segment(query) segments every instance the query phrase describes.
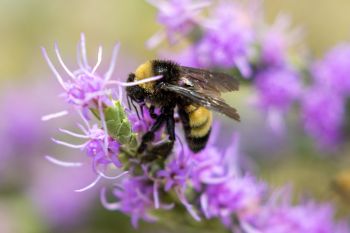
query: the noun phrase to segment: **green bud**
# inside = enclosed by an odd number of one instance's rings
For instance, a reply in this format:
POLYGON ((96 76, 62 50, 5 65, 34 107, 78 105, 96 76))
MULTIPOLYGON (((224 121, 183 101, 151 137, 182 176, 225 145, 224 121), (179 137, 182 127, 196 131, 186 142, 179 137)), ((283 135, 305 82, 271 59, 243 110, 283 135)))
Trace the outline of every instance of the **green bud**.
POLYGON ((119 101, 115 101, 113 106, 105 108, 104 111, 105 119, 109 135, 123 145, 127 145, 130 149, 135 148, 136 148, 137 145, 136 134, 132 132, 132 128, 127 116, 123 107, 119 101))

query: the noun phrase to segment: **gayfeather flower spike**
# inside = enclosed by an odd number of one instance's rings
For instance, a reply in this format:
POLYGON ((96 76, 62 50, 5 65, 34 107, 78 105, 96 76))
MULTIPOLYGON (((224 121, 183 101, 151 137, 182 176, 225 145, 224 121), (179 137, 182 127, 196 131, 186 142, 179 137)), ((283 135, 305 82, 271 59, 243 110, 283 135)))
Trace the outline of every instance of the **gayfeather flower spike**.
MULTIPOLYGON (((49 57, 45 48, 42 48, 43 55, 46 61, 56 78, 64 90, 63 96, 69 104, 71 104, 79 108, 82 112, 85 118, 89 119, 88 113, 92 109, 97 109, 102 108, 98 105, 105 106, 111 106, 112 104, 109 97, 112 93, 122 102, 122 86, 138 85, 139 83, 126 83, 115 80, 110 80, 114 72, 120 46, 119 42, 115 45, 112 52, 112 56, 108 70, 103 76, 98 73, 98 69, 102 61, 102 54, 103 48, 99 45, 97 56, 97 60, 95 66, 90 66, 87 57, 85 35, 81 34, 80 42, 77 47, 77 57, 78 69, 71 71, 66 65, 63 60, 57 42, 54 47, 55 53, 60 64, 68 77, 68 80, 64 79, 62 74, 60 74, 49 57), (117 86, 118 90, 110 88, 112 86, 117 86)), ((161 76, 157 76, 146 80, 142 80, 140 83, 153 81, 161 78, 161 76)))
POLYGON ((164 25, 165 29, 158 32, 148 40, 146 44, 150 48, 156 47, 159 43, 165 39, 168 39, 170 43, 174 43, 178 41, 181 37, 185 36, 192 30, 195 25, 200 25, 202 18, 200 14, 202 10, 210 5, 210 1, 206 0, 146 0, 148 2, 159 10, 158 15, 158 22, 164 25))
POLYGON ((295 55, 296 52, 304 52, 302 51, 293 51, 297 50, 298 44, 301 40, 303 36, 303 32, 301 28, 296 28, 290 29, 291 23, 292 25, 291 19, 288 15, 280 14, 272 25, 265 26, 260 34, 259 38, 259 52, 258 66, 280 67, 287 66, 291 63, 291 55, 295 55))
MULTIPOLYGON (((205 223, 216 219, 232 232, 277 232, 281 233, 294 232, 321 232, 317 222, 327 223, 324 233, 340 232, 338 225, 333 222, 332 212, 322 206, 315 204, 302 204, 293 206, 283 201, 269 201, 269 187, 249 172, 241 168, 238 163, 239 153, 239 134, 234 134, 230 146, 225 150, 219 148, 210 140, 204 149, 196 154, 176 135, 177 140, 172 151, 166 154, 149 149, 144 153, 137 153, 137 148, 141 143, 142 137, 154 123, 149 110, 145 108, 139 118, 132 110, 124 107, 122 99, 122 87, 144 83, 162 78, 161 76, 153 77, 139 81, 126 83, 111 79, 119 45, 114 48, 112 59, 113 63, 104 76, 100 76, 97 71, 102 58, 102 48, 100 47, 96 64, 92 68, 87 60, 84 35, 82 35, 78 51, 78 70, 71 72, 63 62, 57 47, 55 49, 57 57, 68 77, 67 82, 54 66, 43 48, 43 53, 48 63, 65 92, 63 95, 69 104, 74 105, 84 124, 77 124, 79 130, 58 129, 63 135, 82 141, 76 144, 67 141, 52 139, 55 143, 84 152, 96 176, 95 180, 85 187, 74 191, 81 192, 93 188, 102 179, 109 180, 101 191, 101 201, 106 209, 119 211, 130 216, 132 225, 136 228, 140 220, 151 222, 159 221, 183 223, 197 221, 198 228, 205 227, 205 223), (90 111, 97 121, 92 121, 89 115, 90 111), (314 211, 321 211, 312 217, 308 216, 314 211)), ((154 142, 149 147, 159 149, 167 140, 166 129, 161 129, 156 133, 154 142)), ((78 168, 85 165, 81 162, 65 162, 50 156, 45 156, 50 162, 66 167, 78 168)), ((282 102, 272 103, 284 105, 295 97, 293 93, 285 95, 282 102)), ((64 112, 44 117, 44 121, 67 113, 64 112)), ((284 79, 292 83, 293 78, 288 77, 284 79)), ((270 92, 270 96, 278 95, 270 92)), ((215 126, 212 133, 215 134, 215 126)))
POLYGON ((73 71, 72 71, 67 67, 62 58, 57 43, 54 46, 55 53, 60 64, 68 77, 67 80, 60 74, 50 59, 45 48, 42 48, 42 53, 50 68, 65 92, 62 95, 66 100, 69 103, 79 108, 82 112, 85 118, 89 119, 88 113, 90 108, 98 109, 99 105, 111 105, 110 100, 106 97, 111 93, 111 89, 106 88, 109 81, 113 74, 119 48, 119 44, 116 44, 113 50, 111 62, 108 71, 102 76, 97 73, 98 68, 102 60, 102 46, 99 46, 96 64, 92 67, 89 63, 87 57, 85 37, 82 33, 81 38, 77 48, 77 61, 79 68, 73 71))
MULTIPOLYGON (((59 72, 49 58, 46 50, 42 48, 43 55, 52 71, 64 90, 62 95, 68 103, 74 106, 85 125, 77 124, 81 132, 77 133, 66 129, 59 129, 60 132, 85 141, 80 144, 74 144, 55 139, 51 139, 57 144, 83 151, 91 160, 92 167, 97 176, 94 182, 86 187, 76 191, 84 191, 94 186, 101 178, 110 179, 117 179, 129 172, 121 169, 123 165, 120 160, 121 157, 132 154, 130 151, 136 142, 135 135, 132 131, 128 118, 121 103, 123 102, 122 86, 130 86, 157 80, 163 77, 159 76, 153 77, 141 81, 125 83, 117 80, 111 80, 115 68, 115 64, 119 49, 119 44, 116 44, 113 50, 110 65, 106 73, 102 76, 98 74, 98 69, 102 61, 102 47, 99 45, 96 64, 90 67, 87 57, 85 37, 83 33, 78 47, 77 61, 79 68, 72 72, 63 61, 57 44, 55 44, 55 54, 65 73, 68 78, 64 79, 64 75, 59 72), (100 124, 90 123, 90 112, 100 120, 100 124), (116 175, 111 176, 106 174, 107 170, 113 170, 116 175), (117 97, 117 101, 112 99, 113 95, 117 97)), ((57 159, 50 156, 45 156, 49 161, 61 166, 70 167, 78 167, 84 165, 79 162, 68 162, 57 159)), ((43 121, 67 115, 69 111, 63 111, 52 114, 42 117, 43 121)))
POLYGON ((316 140, 318 146, 323 149, 335 149, 342 140, 342 127, 344 123, 345 113, 345 100, 339 94, 327 88, 318 86, 316 86, 308 89, 302 97, 301 108, 301 117, 306 133, 316 140))
POLYGON ((311 71, 312 72, 315 84, 322 86, 331 90, 347 98, 349 97, 350 89, 350 80, 349 76, 350 70, 350 43, 342 43, 329 50, 322 59, 312 64, 311 71))
POLYGON ((194 51, 198 60, 197 61, 199 66, 206 67, 237 68, 244 77, 250 77, 251 73, 251 68, 249 63, 250 57, 250 52, 256 36, 254 30, 254 23, 258 14, 260 13, 250 11, 248 5, 253 4, 253 1, 248 1, 244 3, 237 1, 220 1, 211 12, 209 16, 203 23, 203 37, 196 43, 194 51))
MULTIPOLYGON (((82 133, 78 133, 74 132, 64 129, 59 129, 59 131, 67 135, 74 137, 78 139, 85 140, 85 142, 80 144, 74 144, 67 142, 62 141, 55 139, 51 139, 57 144, 62 145, 70 148, 77 149, 84 151, 87 156, 91 159, 92 169, 97 175, 96 179, 89 185, 84 188, 76 190, 78 192, 84 191, 88 189, 93 187, 101 178, 109 179, 110 180, 117 179, 124 175, 128 173, 128 171, 119 171, 122 165, 119 159, 120 150, 120 143, 116 140, 111 137, 102 129, 96 124, 90 126, 89 122, 82 117, 86 125, 87 126, 78 125, 82 133), (112 170, 116 175, 111 176, 106 174, 107 170, 112 170), (107 137, 107 147, 105 150, 105 143, 107 137), (119 168, 116 172, 116 168, 119 168)), ((62 161, 50 156, 46 156, 46 159, 55 164, 66 167, 79 167, 84 164, 80 162, 68 162, 62 161)))
POLYGON ((302 94, 302 86, 299 74, 295 71, 286 67, 271 67, 271 68, 262 70, 258 72, 255 78, 254 83, 257 95, 255 100, 255 104, 266 114, 269 125, 275 132, 283 132, 284 128, 284 116, 285 114, 297 100, 299 100, 302 94))

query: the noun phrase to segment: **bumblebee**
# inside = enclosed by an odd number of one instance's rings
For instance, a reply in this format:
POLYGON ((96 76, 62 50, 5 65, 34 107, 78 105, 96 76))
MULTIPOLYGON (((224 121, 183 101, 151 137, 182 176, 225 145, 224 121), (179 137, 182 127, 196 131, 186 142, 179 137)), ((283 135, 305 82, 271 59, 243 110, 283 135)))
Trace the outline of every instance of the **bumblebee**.
MULTIPOLYGON (((141 143, 138 149, 138 153, 142 153, 146 149, 149 142, 153 141, 155 132, 165 125, 169 140, 173 144, 175 140, 175 123, 174 112, 177 106, 178 113, 182 123, 186 139, 190 149, 194 152, 200 152, 206 145, 210 135, 213 118, 211 110, 219 112, 239 122, 240 117, 235 108, 228 105, 220 96, 220 92, 227 92, 236 91, 240 88, 237 80, 227 74, 189 67, 181 66, 171 61, 165 60, 152 60, 146 62, 138 67, 135 72, 128 76, 127 82, 131 82, 140 81, 155 76, 162 75, 161 79, 127 87, 126 90, 128 98, 141 105, 148 104, 151 117, 156 120, 148 132, 143 135, 141 143), (160 108, 160 114, 155 114, 155 108, 160 108)), ((169 149, 171 152, 172 146, 169 149)))
POLYGON ((345 170, 340 172, 332 179, 331 186, 336 193, 337 194, 345 201, 350 202, 350 170, 345 170))

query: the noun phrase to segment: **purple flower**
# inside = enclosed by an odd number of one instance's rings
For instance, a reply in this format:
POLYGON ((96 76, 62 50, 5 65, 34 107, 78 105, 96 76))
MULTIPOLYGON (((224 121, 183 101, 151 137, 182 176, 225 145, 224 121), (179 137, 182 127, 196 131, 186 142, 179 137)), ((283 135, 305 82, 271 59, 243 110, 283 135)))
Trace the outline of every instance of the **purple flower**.
MULTIPOLYGON (((110 137, 104 130, 100 128, 96 125, 90 126, 86 120, 86 128, 80 125, 79 126, 83 132, 83 134, 81 134, 70 131, 64 129, 60 129, 61 132, 74 137, 87 140, 81 144, 73 144, 59 140, 53 139, 54 142, 61 145, 72 148, 80 149, 85 151, 88 157, 92 158, 92 162, 93 170, 100 175, 104 177, 105 176, 103 172, 99 170, 98 166, 102 165, 105 170, 108 165, 114 164, 113 165, 120 168, 122 165, 118 158, 120 145, 117 141, 110 137)), ((58 160, 49 157, 48 159, 53 162, 58 160)))
MULTIPOLYGON (((138 116, 135 112, 131 111, 128 112, 128 117, 130 122, 132 122, 132 128, 133 132, 140 133, 144 133, 148 131, 155 121, 150 115, 148 108, 144 107, 142 111, 142 115, 141 116, 138 116)), ((159 114, 158 109, 154 112, 158 115, 159 114)))
POLYGON ((258 104, 261 108, 265 110, 274 109, 284 112, 290 107, 292 103, 298 99, 301 93, 301 85, 298 74, 293 71, 289 69, 272 68, 270 69, 264 70, 257 74, 255 83, 255 87, 257 91, 257 98, 258 104))
POLYGON ((271 233, 307 232, 312 233, 327 233, 348 232, 349 229, 343 224, 335 223, 333 219, 334 215, 331 205, 327 204, 317 204, 310 201, 297 205, 293 205, 284 197, 277 197, 278 199, 270 201, 267 206, 264 206, 258 216, 255 216, 255 222, 254 227, 262 232, 271 233))
MULTIPOLYGON (((43 141, 50 135, 51 128, 41 122, 40 119, 41 115, 50 108, 60 106, 52 93, 52 89, 56 88, 49 82, 42 82, 38 85, 30 85, 26 87, 17 85, 16 87, 9 86, 5 83, 2 85, 7 88, 1 92, 0 101, 0 111, 2 115, 0 122, 0 145, 2 149, 8 148, 9 156, 16 158, 19 156, 30 157, 31 153, 37 154, 43 147, 43 141), (49 104, 42 103, 42 96, 52 99, 49 104)), ((0 156, 1 157, 6 155, 3 150, 0 156)))
MULTIPOLYGON (((22 177, 29 173, 28 171, 32 166, 32 159, 52 148, 46 142, 52 132, 54 127, 43 123, 40 119, 43 114, 53 108, 62 108, 62 103, 58 99, 53 90, 58 90, 55 82, 42 80, 38 83, 33 81, 25 86, 13 83, 13 85, 4 81, 2 85, 3 88, 0 94, 0 111, 2 115, 0 122, 0 146, 1 150, 0 157, 0 187, 3 182, 7 183, 18 182, 16 179, 8 179, 11 175, 15 174, 22 177), (50 101, 43 101, 43 96, 50 101), (13 169, 14 165, 17 169, 13 169)), ((61 119, 60 124, 66 124, 68 119, 61 119)))
POLYGON ((315 138, 319 145, 325 148, 333 148, 340 142, 341 136, 341 128, 343 123, 344 117, 344 102, 343 98, 338 95, 332 90, 325 88, 319 87, 315 87, 309 89, 305 94, 302 99, 302 118, 306 132, 314 138, 315 138))
POLYGON ((255 180, 254 176, 246 175, 241 175, 241 173, 237 167, 239 139, 238 135, 234 133, 232 143, 227 149, 225 153, 220 152, 212 145, 208 147, 202 152, 193 156, 195 163, 192 173, 191 179, 194 184, 197 191, 202 193, 200 198, 201 206, 203 212, 207 218, 211 218, 216 217, 220 218, 223 222, 229 226, 231 223, 229 220, 233 214, 238 214, 241 219, 247 218, 255 212, 259 206, 262 196, 262 195, 266 188, 264 184, 255 180))
POLYGON ((264 226, 264 231, 269 232, 311 232, 334 232, 332 229, 332 220, 333 214, 329 206, 320 206, 310 203, 305 205, 289 207, 285 207, 279 208, 273 211, 270 214, 265 227, 264 226))
MULTIPOLYGON (((11 144, 12 150, 28 154, 28 152, 33 150, 38 149, 37 145, 42 145, 42 140, 47 134, 44 126, 40 121, 40 112, 42 108, 37 100, 30 95, 34 94, 29 90, 18 87, 5 94, 2 99, 0 105, 0 109, 3 115, 2 118, 1 128, 2 138, 8 142, 5 143, 11 144)), ((2 140, 1 144, 6 142, 2 140)))
MULTIPOLYGON (((149 212, 155 207, 155 198, 157 198, 155 191, 156 186, 154 184, 150 179, 144 176, 138 176, 134 177, 130 177, 123 180, 121 184, 116 186, 113 191, 113 195, 118 201, 114 203, 107 203, 106 196, 104 188, 101 193, 101 202, 107 209, 112 210, 118 210, 122 212, 131 216, 131 221, 133 226, 137 228, 139 220, 142 219, 149 222, 153 222, 158 219, 149 212)), ((171 205, 159 205, 158 208, 168 209, 172 207, 171 205)))
POLYGON ((260 71, 261 72, 257 73, 254 85, 256 90, 256 95, 254 103, 259 108, 265 113, 267 118, 267 122, 269 126, 274 132, 279 134, 284 133, 285 129, 284 115, 290 107, 295 101, 299 99, 302 92, 302 87, 299 78, 298 74, 290 69, 281 67, 279 68, 275 67, 260 71))
MULTIPOLYGON (((148 108, 144 107, 143 108, 142 113, 139 115, 136 113, 132 111, 128 111, 128 118, 130 123, 131 121, 132 125, 132 131, 138 134, 139 139, 141 140, 142 135, 147 132, 151 128, 155 121, 151 116, 148 108)), ((165 130, 161 129, 155 132, 154 142, 160 141, 160 140, 164 139, 164 131, 165 130)), ((154 114, 160 115, 160 109, 156 108, 154 112, 156 113, 154 114)))
POLYGON ((254 22, 258 13, 254 15, 249 10, 247 6, 237 2, 222 2, 214 9, 207 22, 204 23, 204 33, 202 39, 196 44, 194 52, 199 66, 206 67, 217 67, 228 68, 237 67, 245 77, 249 77, 251 70, 249 64, 249 59, 251 47, 255 39, 254 26, 254 22))
POLYGON ((333 92, 341 94, 349 97, 350 89, 350 44, 340 44, 327 53, 323 59, 315 63, 313 67, 313 75, 316 82, 321 86, 325 86, 332 90, 333 92))
MULTIPOLYGON (((190 151, 188 147, 182 147, 180 152, 176 152, 172 154, 172 158, 167 162, 164 169, 158 171, 156 175, 157 179, 156 184, 163 184, 165 192, 169 192, 171 189, 175 191, 180 202, 186 208, 189 213, 196 221, 201 221, 197 211, 194 207, 187 199, 186 193, 190 188, 189 181, 191 181, 190 177, 192 174, 192 170, 194 163, 193 158, 194 154, 190 151)), ((180 144, 182 145, 180 141, 177 145, 180 144)))
POLYGON ((111 88, 106 87, 112 83, 109 81, 113 74, 119 48, 119 43, 114 48, 110 66, 107 72, 102 76, 98 74, 98 68, 102 60, 102 48, 100 45, 98 52, 97 61, 94 66, 90 66, 87 58, 85 40, 84 34, 82 34, 80 44, 78 44, 78 49, 77 60, 79 67, 76 71, 70 71, 63 61, 57 44, 55 44, 55 52, 58 60, 69 79, 65 80, 55 67, 44 48, 42 48, 43 55, 50 68, 65 91, 62 95, 68 103, 72 104, 82 110, 84 115, 88 120, 88 112, 89 108, 99 109, 104 105, 111 105, 110 101, 108 97, 111 93, 111 88))
POLYGON ((248 218, 255 214, 258 209, 266 187, 264 183, 256 181, 254 177, 247 175, 240 177, 231 177, 221 183, 208 185, 201 196, 201 206, 207 218, 218 217, 229 225, 229 220, 233 214, 237 214, 242 219, 248 218))
POLYGON ((280 15, 276 20, 274 24, 263 33, 261 41, 261 61, 264 65, 275 66, 283 66, 287 64, 288 57, 288 53, 291 45, 292 45, 299 39, 300 35, 300 30, 287 31, 291 23, 290 18, 284 15, 280 15))
POLYGON ((227 167, 224 166, 224 161, 223 154, 215 147, 207 146, 204 150, 199 153, 192 156, 194 161, 194 166, 191 175, 191 179, 196 190, 200 191, 203 184, 205 185, 214 183, 221 182, 225 179, 227 179, 227 167))
POLYGON ((147 43, 149 47, 154 47, 158 45, 166 36, 170 42, 174 43, 182 36, 186 35, 192 30, 194 26, 200 22, 200 13, 202 9, 210 5, 210 1, 206 0, 148 0, 148 2, 158 9, 158 22, 165 26, 165 33, 162 31, 160 31, 153 36, 147 43))
POLYGON ((90 192, 78 193, 72 191, 88 182, 94 174, 87 167, 83 167, 80 169, 68 169, 63 172, 59 169, 55 169, 52 164, 47 164, 46 161, 41 160, 36 162, 32 172, 33 176, 28 187, 28 193, 39 213, 48 223, 55 227, 59 227, 61 229, 67 226, 75 225, 81 223, 84 216, 87 216, 89 210, 92 206, 93 201, 98 195, 97 190, 90 190, 90 192))
POLYGON ((99 164, 107 165, 113 163, 115 166, 120 167, 122 166, 118 158, 120 144, 109 136, 101 129, 94 125, 92 129, 90 131, 90 137, 84 148, 88 156, 92 158, 93 160, 94 167, 99 164), (106 149, 105 148, 105 143, 107 144, 106 149), (104 141, 107 140, 107 143, 104 141))
POLYGON ((224 152, 218 149, 214 144, 214 139, 218 134, 216 125, 214 126, 212 131, 211 139, 208 143, 204 150, 198 153, 191 155, 194 164, 191 173, 191 181, 194 187, 197 191, 201 191, 203 186, 212 184, 216 184, 224 182, 233 176, 240 175, 241 173, 238 160, 240 156, 238 150, 239 152, 239 135, 235 132, 230 142, 231 144, 224 152))
MULTIPOLYGON (((74 82, 70 81, 66 83, 67 92, 64 96, 68 103, 86 108, 97 108, 100 100, 101 94, 106 94, 103 91, 103 79, 97 76, 94 77, 83 71, 79 72, 81 73, 77 73, 74 82)), ((104 98, 103 102, 107 102, 108 100, 104 98)))
POLYGON ((175 154, 170 162, 167 163, 165 169, 161 170, 157 172, 157 176, 165 182, 165 186, 164 187, 165 191, 169 191, 172 188, 176 186, 182 188, 184 188, 188 179, 193 165, 192 160, 192 153, 185 153, 190 151, 188 150, 184 150, 179 153, 180 154, 175 154))

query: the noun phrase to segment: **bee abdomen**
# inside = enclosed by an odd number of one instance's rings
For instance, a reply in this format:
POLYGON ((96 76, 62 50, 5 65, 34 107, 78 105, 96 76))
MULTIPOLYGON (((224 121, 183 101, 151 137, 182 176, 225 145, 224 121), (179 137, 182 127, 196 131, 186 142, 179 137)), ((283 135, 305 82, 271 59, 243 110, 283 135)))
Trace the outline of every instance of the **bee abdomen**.
POLYGON ((191 105, 186 106, 180 115, 181 115, 183 123, 187 141, 189 146, 192 151, 197 152, 203 149, 206 145, 210 134, 212 122, 212 112, 207 109, 203 107, 198 107, 191 105))

